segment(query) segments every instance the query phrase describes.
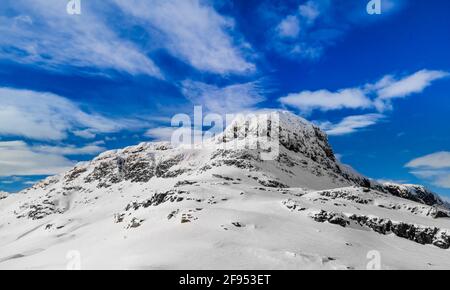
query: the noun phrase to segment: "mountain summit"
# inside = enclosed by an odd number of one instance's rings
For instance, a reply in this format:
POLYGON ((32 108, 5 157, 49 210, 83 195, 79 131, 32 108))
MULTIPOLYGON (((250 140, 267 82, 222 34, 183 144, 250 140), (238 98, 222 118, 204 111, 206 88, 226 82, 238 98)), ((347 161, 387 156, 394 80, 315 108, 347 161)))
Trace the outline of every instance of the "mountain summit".
POLYGON ((262 121, 261 117, 237 117, 224 132, 202 144, 174 147, 169 143, 145 143, 119 150, 108 151, 89 162, 81 163, 66 173, 48 178, 28 189, 0 200, 0 226, 2 233, 0 244, 0 268, 66 268, 68 251, 78 251, 82 268, 179 269, 293 269, 306 268, 361 269, 366 267, 368 251, 379 251, 383 256, 383 268, 450 268, 449 252, 450 242, 450 213, 438 196, 419 186, 376 183, 338 162, 324 132, 304 119, 285 111, 276 111, 277 119, 262 121), (261 153, 273 152, 274 148, 266 145, 277 142, 275 159, 269 160, 261 158, 261 153))

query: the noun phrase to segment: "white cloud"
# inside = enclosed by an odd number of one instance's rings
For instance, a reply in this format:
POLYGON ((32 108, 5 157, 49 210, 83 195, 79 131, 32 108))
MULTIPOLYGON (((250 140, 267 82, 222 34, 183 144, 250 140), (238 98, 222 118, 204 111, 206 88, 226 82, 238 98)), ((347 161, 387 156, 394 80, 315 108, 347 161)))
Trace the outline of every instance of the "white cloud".
POLYGON ((170 141, 174 132, 176 128, 172 127, 156 127, 158 128, 153 128, 148 130, 145 134, 145 136, 146 136, 153 139, 157 141, 170 141))
POLYGON ((10 136, 20 136, 37 140, 62 140, 66 138, 69 131, 87 130, 92 133, 113 133, 132 126, 140 126, 135 121, 127 120, 115 120, 109 119, 98 114, 90 114, 85 112, 76 104, 60 96, 54 94, 7 88, 0 88, 0 134, 10 136))
POLYGON ((421 157, 413 160, 406 164, 405 167, 410 168, 412 174, 431 183, 436 186, 444 188, 450 188, 450 152, 442 151, 444 152, 438 152, 421 157))
POLYGON ((401 79, 397 79, 392 76, 386 76, 376 84, 373 86, 377 89, 377 93, 380 99, 385 100, 385 99, 402 98, 410 95, 416 93, 422 93, 425 89, 431 85, 433 81, 449 76, 449 73, 442 71, 438 71, 422 70, 401 79))
POLYGON ((411 168, 419 168, 423 167, 427 168, 436 169, 450 168, 450 152, 442 151, 444 152, 439 152, 424 156, 413 160, 409 162, 406 166, 406 167, 411 168))
POLYGON ((311 91, 306 91, 296 94, 290 94, 285 97, 279 99, 281 103, 301 110, 306 113, 316 109, 319 109, 323 111, 337 110, 342 109, 349 109, 368 108, 372 106, 371 100, 365 95, 363 91, 357 88, 350 89, 345 89, 335 92, 331 92, 327 90, 311 91))
POLYGON ((300 26, 299 19, 295 16, 292 15, 287 17, 278 25, 278 31, 280 36, 282 37, 291 38, 297 38, 300 32, 300 26))
POLYGON ((147 31, 156 38, 158 35, 155 30, 160 34, 161 45, 171 52, 175 56, 183 60, 199 70, 222 74, 233 73, 245 73, 255 69, 254 65, 245 60, 240 49, 249 45, 244 43, 240 47, 235 45, 236 40, 232 38, 228 32, 232 30, 234 25, 233 21, 218 14, 213 7, 201 0, 115 0, 116 4, 128 14, 138 19, 147 27, 147 31))
POLYGON ((345 117, 341 122, 335 124, 328 122, 321 122, 320 125, 326 130, 329 135, 343 135, 353 133, 359 130, 375 124, 385 117, 380 113, 392 107, 392 99, 405 97, 415 93, 420 93, 434 81, 438 79, 446 77, 449 73, 441 71, 422 70, 403 78, 397 78, 391 75, 384 76, 377 82, 373 84, 366 84, 359 87, 342 89, 335 92, 330 92, 329 90, 305 91, 288 95, 279 99, 280 104, 297 109, 303 114, 308 114, 315 110, 325 111, 340 110, 344 109, 371 110, 375 113, 345 117))
POLYGON ((262 1, 261 10, 261 14, 269 20, 272 27, 277 27, 289 14, 298 18, 301 31, 295 38, 288 38, 281 36, 279 28, 275 31, 270 31, 267 35, 268 48, 274 50, 282 56, 294 61, 311 60, 315 60, 321 57, 328 47, 333 46, 337 43, 349 32, 355 28, 380 22, 390 17, 397 11, 404 7, 403 3, 406 0, 382 0, 383 13, 377 17, 377 21, 373 21, 373 17, 368 17, 364 6, 370 1, 361 4, 365 0, 357 1, 308 0, 310 1, 297 1, 304 2, 293 11, 290 4, 286 3, 291 1, 262 1))
POLYGON ((188 145, 194 144, 195 141, 201 142, 203 137, 203 131, 187 127, 156 127, 158 128, 153 128, 147 131, 145 135, 146 136, 156 141, 163 141, 170 142, 175 147, 183 144, 188 145))
POLYGON ((75 163, 58 154, 37 152, 33 151, 24 141, 9 141, 7 142, 0 142, 0 176, 12 176, 17 175, 21 176, 40 175, 51 175, 60 173, 65 171, 72 167, 75 163))
POLYGON ((328 135, 333 136, 339 136, 354 133, 360 130, 376 124, 380 120, 384 118, 384 116, 379 114, 368 114, 364 115, 351 116, 344 118, 341 122, 334 124, 330 122, 323 122, 318 125, 324 130, 325 130, 328 135))
POLYGON ((306 19, 309 24, 311 24, 320 16, 321 12, 319 9, 318 5, 313 1, 308 1, 308 2, 304 4, 299 6, 299 12, 302 17, 306 19))
POLYGON ((103 71, 111 69, 132 74, 145 74, 161 78, 161 73, 150 58, 134 44, 119 37, 111 28, 105 16, 100 14, 102 2, 82 1, 83 9, 81 15, 70 15, 66 13, 67 1, 53 0, 15 0, 13 1, 2 1, 0 8, 0 58, 41 66, 50 69, 59 69, 66 67, 94 68, 103 71))
POLYGON ((76 130, 72 132, 75 136, 86 139, 94 139, 96 136, 96 134, 89 129, 84 129, 86 130, 76 130))
POLYGON ((429 182, 435 186, 439 187, 444 188, 450 189, 450 170, 446 171, 434 171, 420 170, 416 170, 411 172, 413 175, 417 176, 417 177, 429 182))
POLYGON ((358 87, 342 89, 336 92, 331 92, 328 90, 308 91, 304 91, 286 96, 279 99, 282 104, 301 110, 304 113, 308 113, 314 110, 328 111, 332 110, 349 109, 366 109, 375 108, 380 112, 384 111, 388 108, 392 107, 391 100, 397 98, 403 98, 413 94, 422 92, 436 80, 446 77, 450 74, 446 72, 440 71, 422 70, 400 79, 390 75, 385 76, 376 83, 362 85, 358 87))
POLYGON ((32 150, 39 153, 46 153, 60 155, 68 156, 77 155, 94 155, 106 151, 106 148, 99 146, 95 144, 89 144, 81 147, 77 147, 72 145, 62 146, 50 146, 46 145, 32 146, 32 150))
POLYGON ((320 57, 323 51, 322 45, 310 42, 310 32, 316 21, 322 13, 322 10, 327 8, 328 4, 324 3, 319 4, 315 1, 311 0, 299 6, 297 10, 281 19, 276 27, 275 33, 271 33, 271 38, 269 46, 285 56, 295 59, 305 58, 314 59, 320 57))
POLYGON ((264 95, 264 89, 260 86, 258 82, 252 82, 241 84, 237 84, 224 87, 219 87, 199 82, 187 81, 182 82, 182 90, 185 96, 195 105, 203 105, 210 113, 230 114, 253 109, 255 105, 265 100, 264 95))

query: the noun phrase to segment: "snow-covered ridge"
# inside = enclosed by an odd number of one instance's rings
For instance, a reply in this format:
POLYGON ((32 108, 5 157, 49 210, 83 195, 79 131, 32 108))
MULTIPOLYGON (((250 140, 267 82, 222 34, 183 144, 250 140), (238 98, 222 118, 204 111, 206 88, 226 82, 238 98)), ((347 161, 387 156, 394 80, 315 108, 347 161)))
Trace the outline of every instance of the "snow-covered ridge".
POLYGON ((383 183, 383 188, 392 195, 415 201, 429 205, 444 206, 448 207, 443 200, 436 194, 432 192, 423 186, 419 185, 407 184, 383 183))
MULTIPOLYGON (((118 150, 112 150, 103 153, 90 162, 81 163, 67 173, 60 176, 58 183, 83 185, 94 184, 98 187, 107 187, 124 181, 139 182, 147 182, 154 178, 170 178, 197 175, 221 166, 229 166, 239 169, 245 169, 263 172, 270 179, 281 179, 286 186, 301 186, 316 189, 335 187, 357 184, 364 186, 370 186, 370 180, 338 163, 328 142, 326 134, 317 127, 303 119, 291 113, 284 111, 279 111, 279 135, 280 151, 276 160, 266 162, 260 159, 259 153, 264 149, 239 147, 223 149, 222 143, 237 139, 253 138, 259 134, 267 134, 267 124, 258 123, 260 119, 250 118, 238 118, 226 129, 224 133, 213 139, 207 147, 199 146, 192 148, 186 148, 182 146, 175 148, 168 143, 144 143, 118 150)), ((48 180, 36 186, 48 185, 48 180)))

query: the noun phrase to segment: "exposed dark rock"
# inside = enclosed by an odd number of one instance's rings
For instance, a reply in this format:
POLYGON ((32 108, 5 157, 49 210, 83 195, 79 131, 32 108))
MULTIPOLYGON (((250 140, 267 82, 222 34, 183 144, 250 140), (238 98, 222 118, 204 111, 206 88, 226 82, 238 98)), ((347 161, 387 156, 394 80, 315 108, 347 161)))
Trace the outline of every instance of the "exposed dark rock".
POLYGON ((339 225, 343 227, 349 226, 351 221, 355 222, 359 226, 368 228, 378 233, 385 235, 392 233, 399 237, 407 239, 423 245, 432 244, 443 249, 450 249, 450 231, 446 230, 441 230, 437 228, 433 227, 420 226, 401 222, 393 222, 388 219, 384 219, 376 217, 370 217, 355 214, 347 217, 341 214, 323 211, 310 215, 315 221, 323 223, 326 222, 339 225))
POLYGON ((448 218, 450 217, 450 213, 447 211, 442 210, 437 208, 433 208, 430 213, 430 217, 431 216, 436 219, 441 218, 448 218))
POLYGON ((67 182, 70 182, 74 180, 80 176, 83 173, 87 171, 87 168, 85 167, 76 167, 70 171, 66 174, 65 178, 67 182))
POLYGON ((167 219, 170 220, 175 217, 177 217, 175 216, 179 213, 179 209, 174 211, 173 211, 168 215, 167 219))
POLYGON ((262 185, 267 187, 276 188, 286 188, 289 187, 280 182, 275 180, 270 180, 258 179, 258 182, 262 185))
POLYGON ((114 216, 114 221, 115 223, 119 223, 123 222, 125 215, 126 214, 120 213, 116 214, 114 216))
POLYGON ((363 204, 368 204, 373 201, 372 200, 363 198, 350 192, 351 191, 341 190, 331 190, 327 191, 323 191, 319 193, 321 196, 328 197, 332 199, 338 199, 336 198, 352 201, 356 203, 363 204))
POLYGON ((212 176, 216 178, 223 179, 227 181, 234 181, 234 178, 224 176, 217 174, 213 174, 212 176))
POLYGON ((319 211, 321 212, 311 215, 311 217, 317 222, 323 223, 325 222, 329 222, 330 224, 334 224, 339 225, 343 227, 346 227, 349 223, 346 218, 342 214, 334 213, 327 212, 323 210, 319 211))
POLYGON ((160 177, 166 177, 166 175, 172 167, 178 164, 184 159, 184 155, 177 155, 177 156, 164 160, 160 162, 156 165, 155 172, 155 176, 160 177))
POLYGON ((425 188, 425 187, 417 185, 402 185, 390 183, 386 183, 381 186, 380 190, 387 192, 395 196, 410 200, 431 206, 441 205, 443 207, 444 203, 437 195, 430 191, 425 188))
POLYGON ((169 202, 180 202, 184 200, 183 194, 184 195, 188 195, 189 193, 185 191, 175 190, 171 190, 163 193, 155 193, 151 198, 146 200, 142 202, 139 202, 135 201, 130 203, 125 207, 125 211, 128 211, 132 209, 137 210, 143 207, 143 208, 147 208, 151 206, 157 206, 164 203, 169 202))
POLYGON ((129 223, 126 228, 128 229, 140 227, 145 220, 141 219, 140 219, 133 217, 131 221, 129 223))
POLYGON ((198 183, 195 181, 191 181, 185 180, 183 181, 178 181, 174 186, 175 188, 188 185, 193 185, 198 183))
POLYGON ((18 219, 24 218, 26 217, 33 220, 39 220, 44 218, 50 215, 57 214, 63 214, 65 210, 56 207, 53 203, 46 201, 45 201, 41 204, 23 205, 22 208, 25 208, 25 213, 22 214, 17 216, 18 219))

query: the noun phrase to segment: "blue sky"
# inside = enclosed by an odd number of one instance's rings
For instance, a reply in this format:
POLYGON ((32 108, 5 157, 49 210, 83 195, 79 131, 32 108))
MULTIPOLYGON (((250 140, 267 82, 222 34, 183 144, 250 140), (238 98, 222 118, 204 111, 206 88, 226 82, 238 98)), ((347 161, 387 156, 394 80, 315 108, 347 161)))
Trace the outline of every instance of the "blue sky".
POLYGON ((203 105, 205 111, 224 114, 263 108, 280 108, 290 110, 316 123, 329 133, 331 142, 341 160, 373 179, 424 184, 445 196, 450 196, 450 56, 450 33, 449 2, 438 0, 381 0, 382 15, 369 15, 366 10, 367 0, 265 0, 228 1, 224 0, 117 0, 108 1, 81 0, 81 15, 69 15, 66 11, 67 0, 4 0, 0 7, 0 190, 17 191, 46 176, 64 171, 78 161, 88 160, 103 150, 167 138, 171 116, 180 113, 192 114, 194 105, 203 105))

